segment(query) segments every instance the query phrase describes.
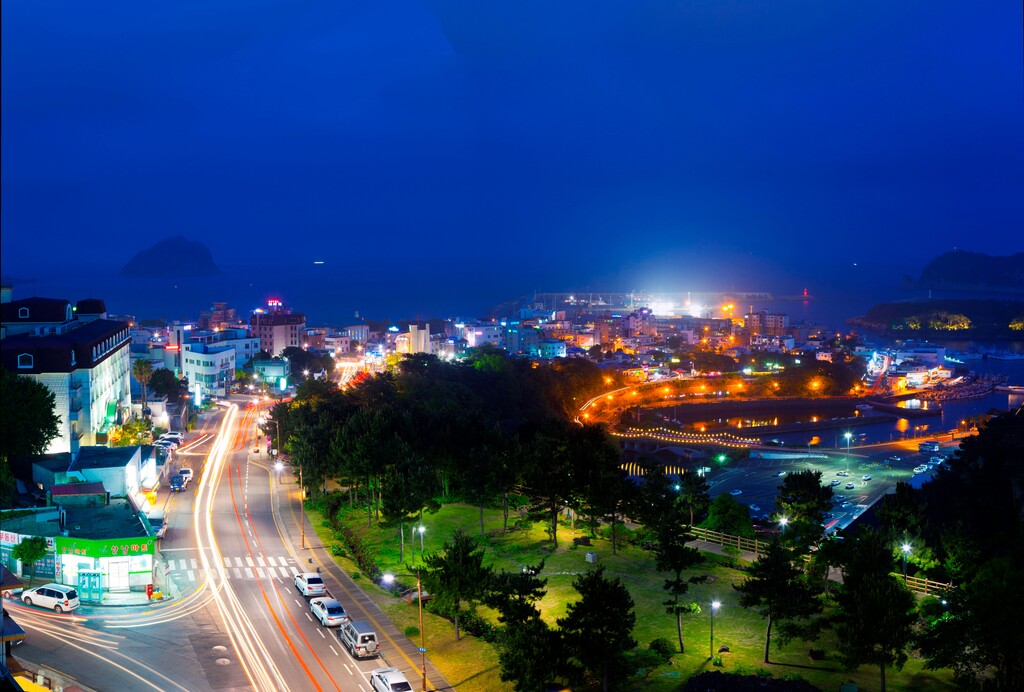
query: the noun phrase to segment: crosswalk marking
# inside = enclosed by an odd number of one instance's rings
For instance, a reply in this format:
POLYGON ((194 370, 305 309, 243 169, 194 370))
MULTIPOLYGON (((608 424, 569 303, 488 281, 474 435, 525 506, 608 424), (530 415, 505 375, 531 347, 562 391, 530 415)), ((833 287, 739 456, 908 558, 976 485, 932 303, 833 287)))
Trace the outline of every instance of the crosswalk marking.
MULTIPOLYGON (((224 567, 223 578, 246 579, 244 578, 275 579, 279 577, 289 581, 292 576, 294 562, 292 558, 284 556, 259 556, 254 559, 250 557, 222 556, 224 567)), ((191 582, 201 581, 207 574, 195 559, 168 559, 167 564, 171 573, 180 575, 191 582)), ((211 574, 220 579, 219 571, 214 563, 214 570, 211 574)))

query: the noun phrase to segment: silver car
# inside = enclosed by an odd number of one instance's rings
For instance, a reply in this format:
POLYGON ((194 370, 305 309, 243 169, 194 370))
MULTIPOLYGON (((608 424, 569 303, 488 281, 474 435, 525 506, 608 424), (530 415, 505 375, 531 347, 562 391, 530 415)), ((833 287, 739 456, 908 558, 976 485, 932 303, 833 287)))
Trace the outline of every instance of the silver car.
POLYGON ((370 680, 372 688, 377 692, 412 692, 413 689, 404 674, 396 668, 392 667, 374 669, 370 674, 370 680))
POLYGON ((295 575, 294 580, 294 584, 297 589, 304 596, 326 596, 327 592, 325 584, 319 574, 315 573, 300 573, 295 575))
POLYGON ((335 599, 331 598, 322 597, 310 599, 310 607, 312 616, 320 622, 322 626, 327 627, 339 626, 349 621, 349 617, 341 604, 335 599))

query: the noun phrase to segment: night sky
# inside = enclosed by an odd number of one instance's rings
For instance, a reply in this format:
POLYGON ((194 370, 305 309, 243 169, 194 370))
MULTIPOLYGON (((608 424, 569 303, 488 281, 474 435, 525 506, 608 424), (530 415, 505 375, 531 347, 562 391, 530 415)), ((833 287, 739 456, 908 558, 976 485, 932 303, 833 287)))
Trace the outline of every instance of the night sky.
POLYGON ((395 310, 444 310, 462 294, 467 304, 492 304, 535 289, 798 289, 809 283, 887 281, 920 271, 929 258, 955 247, 1001 255, 1024 250, 1024 80, 1020 2, 623 1, 407 2, 66 2, 12 0, 2 3, 2 271, 21 284, 87 266, 94 286, 155 240, 178 234, 207 243, 219 265, 251 273, 256 290, 288 293, 313 267, 341 287, 345 307, 372 304, 371 286, 420 281, 424 287, 395 310))

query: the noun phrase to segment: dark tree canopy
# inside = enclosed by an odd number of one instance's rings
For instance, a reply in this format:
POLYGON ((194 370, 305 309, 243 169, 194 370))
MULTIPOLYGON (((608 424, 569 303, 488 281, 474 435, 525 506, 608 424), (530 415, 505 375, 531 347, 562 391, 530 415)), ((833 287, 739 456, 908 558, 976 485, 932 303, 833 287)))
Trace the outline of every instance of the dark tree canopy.
POLYGON ((0 367, 0 462, 9 472, 0 471, 0 480, 11 475, 28 476, 32 473, 26 457, 44 453, 52 440, 58 437, 60 420, 55 411, 55 396, 48 388, 31 378, 17 375, 0 367))

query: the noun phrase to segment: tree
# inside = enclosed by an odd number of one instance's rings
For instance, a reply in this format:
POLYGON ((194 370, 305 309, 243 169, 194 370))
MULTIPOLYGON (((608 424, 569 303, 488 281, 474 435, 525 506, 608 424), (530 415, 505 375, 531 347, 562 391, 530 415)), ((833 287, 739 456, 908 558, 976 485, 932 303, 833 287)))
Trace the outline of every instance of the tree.
POLYGON ((421 458, 410 452, 401 455, 397 462, 388 466, 382 483, 381 510, 386 520, 398 523, 400 538, 400 562, 404 562, 404 525, 409 516, 418 512, 428 503, 434 478, 433 472, 421 458))
POLYGON ((709 493, 710 489, 704 477, 693 472, 689 472, 681 475, 679 486, 679 496, 683 504, 689 511, 689 524, 693 526, 695 511, 699 512, 709 508, 711 501, 709 493))
POLYGON ((801 571, 793 565, 793 553, 775 540, 752 566, 749 577, 734 588, 741 593, 740 603, 743 607, 754 608, 767 620, 764 651, 764 662, 769 663, 770 644, 773 624, 777 621, 791 620, 807 618, 821 610, 821 606, 801 571))
POLYGON ((451 541, 446 541, 440 553, 435 553, 425 557, 426 570, 422 577, 426 589, 435 595, 435 604, 443 611, 453 617, 456 639, 460 639, 459 618, 462 604, 467 603, 471 606, 486 595, 492 569, 483 565, 484 551, 478 547, 474 539, 459 528, 454 534, 451 541))
POLYGON ((749 509, 744 505, 737 503, 732 496, 726 493, 721 493, 712 500, 707 519, 699 525, 707 529, 738 536, 754 537, 755 533, 749 515, 749 509))
POLYGON ((673 576, 665 580, 663 588, 671 597, 663 603, 668 614, 676 616, 678 645, 680 653, 685 652, 681 623, 683 614, 699 612, 699 606, 693 603, 685 603, 680 600, 688 591, 690 581, 683 577, 683 572, 699 563, 701 559, 699 551, 685 544, 693 540, 687 529, 686 520, 687 509, 683 500, 660 466, 651 470, 645 477, 634 512, 658 540, 655 549, 656 567, 660 572, 670 572, 673 576))
POLYGON ((153 374, 153 369, 152 364, 149 360, 139 359, 132 364, 132 375, 140 385, 142 393, 142 415, 146 416, 147 393, 149 382, 153 374))
POLYGON ((34 536, 24 538, 12 549, 11 554, 13 558, 21 561, 22 565, 26 565, 30 566, 30 575, 28 581, 30 587, 34 575, 36 562, 44 558, 47 551, 46 539, 43 537, 34 536))
POLYGON ((172 371, 165 368, 158 368, 152 374, 149 379, 149 386, 157 396, 166 397, 169 403, 178 403, 187 392, 187 385, 184 381, 177 378, 172 371))
POLYGON ((600 566, 595 570, 579 576, 572 584, 581 596, 581 600, 569 605, 566 617, 557 620, 566 647, 565 656, 573 677, 578 677, 579 672, 589 672, 598 676, 603 690, 619 689, 632 673, 626 653, 636 647, 637 643, 631 636, 635 624, 634 601, 619 578, 607 579, 604 575, 604 567, 600 566))
POLYGON ((787 522, 783 540, 785 544, 804 552, 821 539, 824 515, 832 506, 832 488, 821 484, 821 472, 808 470, 788 474, 778 488, 779 493, 776 505, 778 514, 787 518, 787 522))
POLYGON ((951 668, 958 683, 967 688, 990 688, 996 690, 1024 690, 1024 630, 1020 626, 1020 613, 1024 612, 1024 591, 1020 587, 1020 576, 1024 569, 1023 556, 1019 553, 1014 557, 996 558, 984 564, 973 580, 959 588, 951 590, 944 595, 945 611, 934 621, 926 624, 917 643, 929 669, 951 668))
POLYGON ((844 570, 844 583, 838 588, 837 597, 836 631, 839 643, 839 656, 844 665, 851 670, 862 664, 878 664, 880 672, 880 690, 885 691, 885 672, 888 665, 901 669, 907 659, 907 648, 913 635, 915 599, 902 582, 892 574, 895 565, 889 541, 884 537, 870 530, 864 530, 847 552, 847 563, 844 570))
POLYGON ((9 463, 12 473, 19 476, 23 470, 26 476, 30 469, 15 467, 15 460, 44 453, 52 440, 59 436, 60 419, 55 412, 56 400, 52 391, 30 377, 20 376, 0 368, 0 456, 9 463))
POLYGON ((545 566, 543 561, 538 565, 527 565, 519 572, 502 572, 492 577, 484 599, 486 604, 498 611, 498 620, 503 626, 498 636, 497 645, 502 680, 512 682, 516 690, 529 691, 543 689, 546 683, 556 676, 561 659, 559 633, 551 629, 540 617, 536 604, 545 594, 547 580, 538 576, 545 566))

